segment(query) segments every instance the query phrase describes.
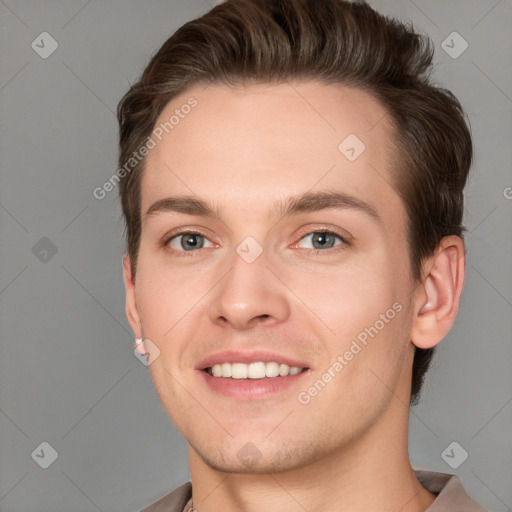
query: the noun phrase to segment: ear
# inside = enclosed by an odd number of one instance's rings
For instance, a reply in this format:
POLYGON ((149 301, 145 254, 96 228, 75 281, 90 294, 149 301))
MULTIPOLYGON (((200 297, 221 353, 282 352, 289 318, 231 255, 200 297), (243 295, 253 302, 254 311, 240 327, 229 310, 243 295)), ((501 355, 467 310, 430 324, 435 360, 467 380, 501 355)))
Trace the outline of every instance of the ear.
POLYGON ((465 269, 465 250, 463 241, 460 237, 453 235, 443 238, 437 248, 434 255, 425 262, 422 267, 425 276, 415 292, 415 312, 411 332, 411 340, 414 345, 420 348, 426 349, 434 347, 447 335, 455 320, 464 283, 465 269))
POLYGON ((126 303, 125 310, 127 318, 136 338, 141 338, 142 336, 141 322, 137 307, 136 300, 135 285, 132 274, 131 263, 129 256, 126 253, 123 258, 123 274, 126 296, 126 303))

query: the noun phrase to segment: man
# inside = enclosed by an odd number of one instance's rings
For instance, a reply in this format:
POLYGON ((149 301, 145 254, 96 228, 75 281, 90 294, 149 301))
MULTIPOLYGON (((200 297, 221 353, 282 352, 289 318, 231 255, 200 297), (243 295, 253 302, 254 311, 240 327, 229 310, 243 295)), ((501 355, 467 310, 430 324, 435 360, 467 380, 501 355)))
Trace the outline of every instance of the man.
POLYGON ((471 139, 460 104, 450 93, 432 86, 427 77, 433 54, 428 41, 400 23, 381 16, 365 4, 331 0, 229 0, 180 28, 161 48, 119 104, 120 164, 126 171, 119 186, 127 228, 127 253, 123 261, 127 315, 141 353, 146 355, 152 379, 165 410, 188 442, 191 480, 144 511, 402 511, 483 511, 463 490, 457 476, 414 470, 409 463, 407 440, 409 404, 416 402, 434 347, 446 336, 455 319, 464 282, 465 252, 462 237, 463 191, 472 157, 471 139))

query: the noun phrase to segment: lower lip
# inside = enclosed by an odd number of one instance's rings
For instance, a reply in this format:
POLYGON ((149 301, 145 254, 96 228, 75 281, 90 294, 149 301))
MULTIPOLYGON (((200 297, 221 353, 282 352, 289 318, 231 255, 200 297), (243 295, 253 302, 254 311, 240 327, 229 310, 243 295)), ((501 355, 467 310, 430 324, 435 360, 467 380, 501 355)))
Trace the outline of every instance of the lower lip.
POLYGON ((273 394, 284 391, 299 382, 305 375, 310 373, 310 368, 298 374, 281 377, 274 377, 258 379, 238 379, 219 377, 215 377, 203 370, 198 370, 207 384, 214 392, 230 397, 244 399, 248 400, 265 398, 273 394))

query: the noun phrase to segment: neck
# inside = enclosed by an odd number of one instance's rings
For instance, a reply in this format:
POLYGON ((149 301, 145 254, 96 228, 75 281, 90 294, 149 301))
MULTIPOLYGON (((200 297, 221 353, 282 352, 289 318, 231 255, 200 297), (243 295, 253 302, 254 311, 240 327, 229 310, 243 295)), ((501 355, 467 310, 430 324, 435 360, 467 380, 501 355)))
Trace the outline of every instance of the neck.
POLYGON ((356 510, 399 510, 403 512, 425 512, 435 499, 418 481, 410 464, 407 445, 408 409, 398 400, 392 400, 392 404, 376 424, 356 441, 331 452, 326 456, 290 471, 270 473, 228 473, 216 470, 207 465, 193 448, 189 447, 190 474, 193 487, 193 504, 197 512, 214 512, 220 510, 228 512, 259 512, 263 510, 277 510, 288 512, 300 510, 321 510, 327 512, 352 512, 356 510))

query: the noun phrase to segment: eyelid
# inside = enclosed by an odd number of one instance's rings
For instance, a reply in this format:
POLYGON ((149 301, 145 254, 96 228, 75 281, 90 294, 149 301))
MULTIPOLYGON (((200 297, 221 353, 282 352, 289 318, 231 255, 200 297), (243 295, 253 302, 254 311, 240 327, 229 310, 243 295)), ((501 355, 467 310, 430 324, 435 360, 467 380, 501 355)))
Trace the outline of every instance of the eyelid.
POLYGON ((307 226, 300 230, 303 233, 299 235, 299 240, 302 240, 304 237, 313 233, 327 233, 335 235, 345 242, 344 243, 348 245, 353 242, 354 238, 350 233, 340 228, 332 226, 326 225, 321 225, 314 227, 307 227, 307 226))
POLYGON ((197 228, 192 226, 188 226, 190 227, 177 228, 168 232, 161 237, 162 244, 168 243, 171 239, 181 235, 190 234, 200 235, 206 238, 210 239, 210 235, 205 232, 202 228, 197 228))

